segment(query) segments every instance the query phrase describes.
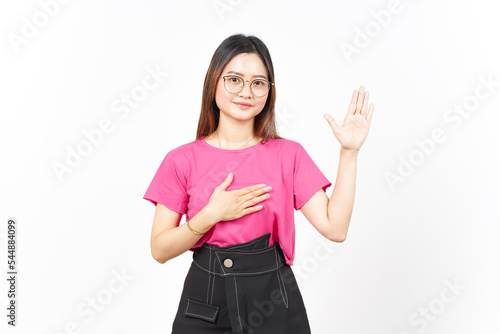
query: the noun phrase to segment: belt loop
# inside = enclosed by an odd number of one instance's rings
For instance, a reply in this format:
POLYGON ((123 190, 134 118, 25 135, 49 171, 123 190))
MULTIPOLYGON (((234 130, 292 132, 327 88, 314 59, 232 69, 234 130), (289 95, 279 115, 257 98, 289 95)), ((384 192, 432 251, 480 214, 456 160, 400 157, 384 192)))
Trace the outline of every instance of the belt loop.
MULTIPOLYGON (((214 257, 212 261, 209 262, 209 271, 212 273, 210 274, 212 277, 211 287, 210 296, 210 305, 212 305, 213 298, 213 294, 216 276, 215 273, 215 262, 216 260, 214 255, 213 257, 214 257), (211 269, 212 263, 213 261, 213 269, 211 269)), ((213 249, 214 248, 210 247, 210 258, 212 259, 212 255, 213 249)))
MULTIPOLYGON (((206 298, 206 302, 208 305, 209 301, 210 289, 213 276, 210 269, 211 257, 211 251, 210 246, 208 246, 209 250, 209 254, 208 269, 209 274, 208 277, 207 291, 206 298)), ((204 266, 204 263, 202 263, 202 266, 204 266)))
POLYGON ((212 255, 212 249, 211 245, 208 245, 209 249, 209 257, 208 266, 209 274, 212 275, 213 273, 211 269, 212 255))
POLYGON ((275 257, 276 269, 278 269, 279 268, 278 257, 276 244, 273 245, 274 249, 275 257))
POLYGON ((215 278, 216 268, 216 262, 217 260, 215 254, 215 252, 212 247, 210 251, 214 253, 211 258, 212 258, 212 260, 210 264, 209 265, 210 269, 214 276, 215 278))

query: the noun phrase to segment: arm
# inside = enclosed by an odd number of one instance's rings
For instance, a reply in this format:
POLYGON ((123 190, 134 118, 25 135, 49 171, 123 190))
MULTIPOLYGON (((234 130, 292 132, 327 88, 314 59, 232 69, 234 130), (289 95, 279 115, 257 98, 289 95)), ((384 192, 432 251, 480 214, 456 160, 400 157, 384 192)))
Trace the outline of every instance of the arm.
POLYGON ((354 204, 356 180, 358 151, 349 150, 341 148, 340 158, 336 182, 330 199, 322 189, 318 190, 300 209, 304 215, 320 234, 332 241, 339 242, 343 242, 346 238, 348 229, 352 214, 354 204))
MULTIPOLYGON (((154 259, 162 264, 192 248, 203 235, 197 235, 188 229, 187 224, 178 225, 181 218, 181 214, 165 207, 162 203, 157 203, 153 224, 151 236, 151 252, 154 259)), ((206 213, 205 209, 201 209, 189 222, 191 227, 195 230, 203 233, 209 230, 216 222, 206 213)))
POLYGON ((373 102, 368 109, 369 93, 364 91, 364 86, 361 86, 359 92, 355 90, 342 126, 338 125, 331 115, 324 114, 341 146, 340 158, 336 183, 330 200, 322 189, 317 192, 301 207, 301 211, 314 227, 324 236, 332 241, 343 242, 346 237, 353 209, 355 193, 358 153, 368 134, 374 107, 373 102))

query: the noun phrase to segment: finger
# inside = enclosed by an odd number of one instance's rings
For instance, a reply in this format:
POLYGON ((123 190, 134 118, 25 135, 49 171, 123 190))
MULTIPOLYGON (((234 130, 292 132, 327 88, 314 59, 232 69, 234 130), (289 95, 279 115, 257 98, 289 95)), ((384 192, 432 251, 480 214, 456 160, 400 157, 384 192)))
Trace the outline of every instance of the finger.
POLYGON ((263 206, 259 205, 255 205, 257 206, 254 206, 247 208, 242 211, 242 215, 244 216, 260 210, 263 209, 263 206))
POLYGON ((362 108, 360 114, 364 116, 366 115, 366 113, 368 106, 369 97, 369 93, 368 90, 365 94, 362 108))
POLYGON ((269 193, 265 193, 267 194, 264 194, 260 196, 256 197, 252 199, 250 200, 252 200, 252 204, 250 205, 254 205, 263 201, 269 198, 270 198, 270 194, 269 193))
POLYGON ((233 177, 232 173, 229 173, 229 174, 224 181, 220 184, 220 188, 223 190, 226 190, 229 185, 231 184, 233 177))
POLYGON ((241 195, 245 195, 251 193, 255 191, 260 191, 258 190, 266 191, 267 186, 264 184, 259 184, 257 185, 245 187, 237 190, 240 194, 241 195))
POLYGON ((331 115, 327 114, 322 115, 326 118, 330 125, 333 131, 336 132, 339 128, 339 126, 331 115))
POLYGON ((355 90, 352 96, 352 98, 350 104, 348 108, 348 114, 353 114, 355 113, 357 100, 358 95, 358 91, 356 90, 355 90))
POLYGON ((250 197, 255 197, 261 195, 267 195, 265 194, 272 190, 273 189, 269 186, 264 186, 266 187, 262 187, 251 192, 249 194, 250 197))
POLYGON ((356 107, 355 111, 359 112, 361 110, 365 93, 365 91, 364 86, 361 86, 359 92, 356 107))
POLYGON ((366 118, 369 125, 371 122, 371 121, 373 114, 374 109, 374 105, 372 102, 369 108, 368 113, 366 118))
POLYGON ((259 193, 248 193, 250 194, 246 194, 243 196, 241 198, 243 202, 245 207, 254 206, 254 205, 267 199, 270 197, 270 194, 268 193, 263 194, 259 196, 258 197, 259 193))

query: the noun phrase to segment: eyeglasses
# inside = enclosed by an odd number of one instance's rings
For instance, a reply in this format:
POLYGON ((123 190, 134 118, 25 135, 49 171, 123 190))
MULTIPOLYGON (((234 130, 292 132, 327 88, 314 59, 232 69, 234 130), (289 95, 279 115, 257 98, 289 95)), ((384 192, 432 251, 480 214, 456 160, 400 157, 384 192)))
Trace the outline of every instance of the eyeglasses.
MULTIPOLYGON (((224 86, 227 92, 234 94, 238 93, 244 88, 245 82, 251 82, 235 75, 229 75, 227 76, 223 76, 224 82, 224 86)), ((262 79, 254 79, 250 84, 250 88, 252 93, 257 97, 262 97, 266 95, 269 91, 271 87, 275 83, 262 79)))

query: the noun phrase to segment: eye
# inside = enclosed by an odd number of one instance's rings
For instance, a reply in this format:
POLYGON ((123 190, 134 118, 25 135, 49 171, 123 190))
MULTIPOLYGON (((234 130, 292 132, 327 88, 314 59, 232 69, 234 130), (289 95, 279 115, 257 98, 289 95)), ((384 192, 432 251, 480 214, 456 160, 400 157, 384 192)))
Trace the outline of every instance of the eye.
POLYGON ((253 82, 254 85, 259 86, 265 85, 265 82, 264 81, 256 80, 253 82))
POLYGON ((234 83, 238 83, 241 82, 240 78, 236 77, 232 76, 234 77, 230 77, 228 78, 230 82, 234 83))

